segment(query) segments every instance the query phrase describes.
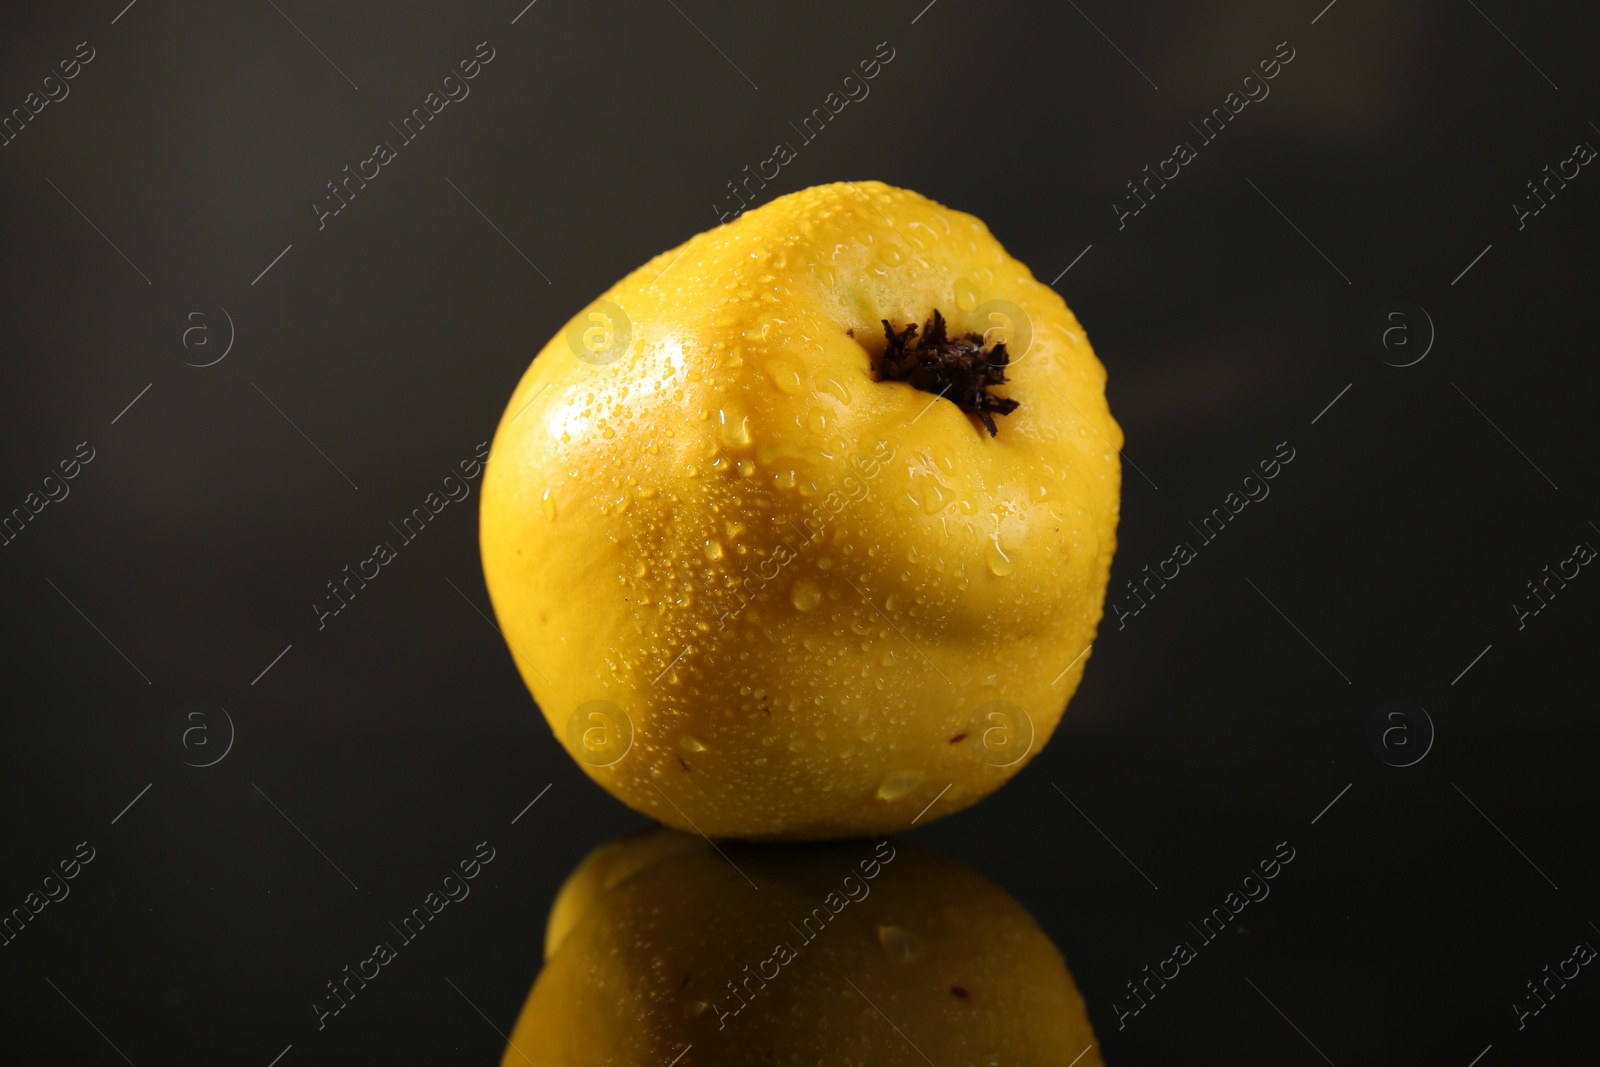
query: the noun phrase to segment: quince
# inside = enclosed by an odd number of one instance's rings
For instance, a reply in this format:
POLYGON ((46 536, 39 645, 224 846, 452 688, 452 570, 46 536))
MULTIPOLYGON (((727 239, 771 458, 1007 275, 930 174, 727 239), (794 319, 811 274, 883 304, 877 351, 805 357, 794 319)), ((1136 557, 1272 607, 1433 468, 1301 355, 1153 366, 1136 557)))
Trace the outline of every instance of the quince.
POLYGON ((544 347, 515 389, 494 439, 481 504, 481 548, 488 590, 519 669, 556 735, 592 778, 632 807, 676 828, 751 839, 810 839, 890 832, 967 807, 1002 784, 1045 745, 1081 678, 1102 610, 1118 522, 1121 432, 1105 404, 1103 368, 1066 303, 1003 249, 980 220, 879 182, 820 185, 773 201, 655 258, 613 286, 544 347))

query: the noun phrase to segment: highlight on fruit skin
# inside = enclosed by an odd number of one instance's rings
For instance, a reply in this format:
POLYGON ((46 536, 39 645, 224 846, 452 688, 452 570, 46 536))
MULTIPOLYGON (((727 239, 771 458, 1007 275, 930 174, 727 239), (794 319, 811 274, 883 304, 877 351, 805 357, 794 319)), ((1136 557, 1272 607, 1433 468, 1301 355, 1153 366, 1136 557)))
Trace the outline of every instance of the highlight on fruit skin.
POLYGON ((754 840, 808 840, 894 832, 968 807, 1015 775, 1050 739, 1090 660, 1116 541, 1122 435, 1104 400, 1105 371, 1065 302, 1005 251, 980 220, 880 182, 841 182, 787 195, 657 256, 582 309, 538 354, 507 403, 483 480, 481 546, 487 587, 513 658, 554 734, 590 777, 631 807, 673 827, 754 840))
POLYGON ((596 848, 560 889, 548 921, 544 964, 508 1040, 501 1067, 676 1063, 677 1067, 773 1063, 851 1063, 890 1067, 925 1067, 924 1055, 937 1063, 1100 1066, 1102 1062, 1081 995, 1057 948, 1022 907, 994 883, 959 863, 902 840, 780 847, 726 843, 721 854, 701 836, 654 828, 596 848))

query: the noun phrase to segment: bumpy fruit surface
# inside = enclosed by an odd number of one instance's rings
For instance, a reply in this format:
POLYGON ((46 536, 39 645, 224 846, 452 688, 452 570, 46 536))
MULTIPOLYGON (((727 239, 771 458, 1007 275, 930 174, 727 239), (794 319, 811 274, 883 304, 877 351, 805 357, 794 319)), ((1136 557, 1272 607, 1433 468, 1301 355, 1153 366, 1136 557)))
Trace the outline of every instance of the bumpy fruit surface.
POLYGON ((561 889, 548 923, 544 966, 509 1038, 502 1066, 621 1064, 735 1065, 793 1063, 925 1067, 926 1063, 1098 1067, 1102 1064, 1082 998, 1056 947, 1022 907, 998 886, 958 863, 904 842, 861 842, 784 848, 726 844, 726 859, 699 836, 658 829, 596 849, 561 889))
POLYGON ((895 831, 967 807, 1002 784, 1046 744, 1082 676, 1103 606, 1119 508, 1121 431, 1106 408, 1103 368, 1065 302, 1008 254, 978 219, 878 182, 820 186, 780 198, 655 258, 608 290, 541 350, 515 390, 497 432, 484 480, 480 539, 488 589, 514 659, 554 732, 591 777, 629 805, 673 827, 751 839, 811 839, 895 831))

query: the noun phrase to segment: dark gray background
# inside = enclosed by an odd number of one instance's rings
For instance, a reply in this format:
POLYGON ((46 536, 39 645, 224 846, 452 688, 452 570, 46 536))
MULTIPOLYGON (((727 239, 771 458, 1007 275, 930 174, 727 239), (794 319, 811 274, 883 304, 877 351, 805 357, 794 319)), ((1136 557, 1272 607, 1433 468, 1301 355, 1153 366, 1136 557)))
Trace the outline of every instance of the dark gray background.
POLYGON ((912 835, 977 867, 1029 907, 1069 959, 1110 1063, 1436 1063, 1572 1061, 1590 1053, 1599 978, 1586 971, 1519 1032, 1510 1002, 1582 938, 1595 943, 1593 612, 1599 579, 1586 570, 1520 632, 1510 603, 1594 527, 1594 182, 1588 168, 1520 231, 1511 203, 1595 129, 1594 23, 1571 6, 1459 0, 1424 3, 901 3, 537 2, 445 4, 99 1, 0 15, 0 108, 13 108, 83 39, 98 55, 0 156, 5 341, 0 509, 10 510, 85 439, 97 457, 0 555, 7 618, 1 907, 9 911, 84 839, 98 858, 0 954, 5 1045, 59 1061, 169 1063, 365 1062, 492 1063, 535 974, 551 894, 587 848, 643 822, 586 780, 550 736, 492 628, 476 555, 476 499, 449 509, 321 633, 309 603, 492 431, 511 388, 543 341, 615 278, 716 221, 712 202, 884 40, 896 59, 782 174, 768 195, 831 180, 880 178, 978 215, 1042 280, 1057 282, 1101 354, 1130 461, 1115 587, 1159 559, 1280 440, 1297 448, 1295 463, 1125 631, 1104 628, 1081 690, 1048 751, 992 799, 912 835), (332 978, 483 838, 499 852, 474 891, 320 1034, 308 1005, 332 978), (1110 1003, 1282 839, 1299 851, 1271 894, 1120 1032, 1110 1003), (1119 233, 1111 203, 1285 39, 1297 58, 1172 185, 1119 233), (484 39, 497 58, 321 233, 309 204, 484 39), (1396 697, 1427 708, 1438 733, 1426 760, 1403 770, 1382 764, 1365 740, 1370 713, 1396 697), (1387 367, 1365 337, 1372 313, 1397 298, 1426 308, 1438 341, 1417 366, 1387 367), (228 758, 204 770, 180 741, 191 700, 227 708, 238 730, 228 758), (213 368, 179 343, 187 313, 216 305, 233 317, 237 343, 213 368))

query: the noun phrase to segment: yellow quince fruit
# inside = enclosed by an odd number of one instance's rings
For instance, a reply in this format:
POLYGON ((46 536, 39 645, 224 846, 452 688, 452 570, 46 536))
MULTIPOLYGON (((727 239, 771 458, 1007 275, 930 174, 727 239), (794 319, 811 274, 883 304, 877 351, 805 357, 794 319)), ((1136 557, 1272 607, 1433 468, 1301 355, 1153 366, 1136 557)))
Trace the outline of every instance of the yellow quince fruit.
POLYGON ((1045 745, 1080 680, 1103 608, 1119 508, 1121 431, 1106 408, 1103 368, 1066 303, 1000 246, 981 221, 906 190, 866 181, 819 186, 780 198, 658 256, 612 287, 544 347, 515 389, 496 434, 482 489, 481 548, 488 588, 508 646, 551 728, 591 777, 632 807, 674 827, 749 839, 810 839, 890 832, 967 807, 1002 784, 1045 745))
POLYGON ((1102 1063, 1083 1000, 1059 951, 1020 904, 993 883, 952 860, 901 841, 781 847, 728 844, 722 856, 702 837, 660 828, 602 846, 588 856, 561 889, 547 925, 545 964, 509 1037, 501 1067, 627 1064, 697 1067, 785 1062, 921 1067, 928 1063, 1099 1067, 1102 1063))

